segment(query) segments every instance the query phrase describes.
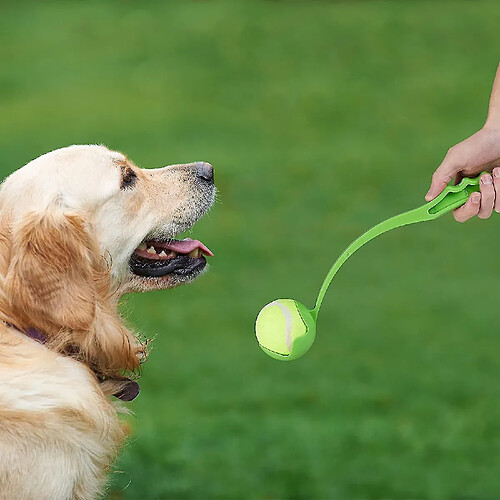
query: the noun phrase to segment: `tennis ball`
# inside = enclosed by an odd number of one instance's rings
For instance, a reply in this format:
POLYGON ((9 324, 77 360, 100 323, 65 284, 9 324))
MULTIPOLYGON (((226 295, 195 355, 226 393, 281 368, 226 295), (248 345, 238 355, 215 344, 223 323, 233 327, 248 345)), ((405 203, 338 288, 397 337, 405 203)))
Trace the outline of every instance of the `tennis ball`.
POLYGON ((299 302, 292 299, 278 299, 264 306, 257 317, 255 329, 258 342, 263 351, 273 358, 287 361, 299 358, 309 350, 315 338, 316 325, 309 309, 299 302))

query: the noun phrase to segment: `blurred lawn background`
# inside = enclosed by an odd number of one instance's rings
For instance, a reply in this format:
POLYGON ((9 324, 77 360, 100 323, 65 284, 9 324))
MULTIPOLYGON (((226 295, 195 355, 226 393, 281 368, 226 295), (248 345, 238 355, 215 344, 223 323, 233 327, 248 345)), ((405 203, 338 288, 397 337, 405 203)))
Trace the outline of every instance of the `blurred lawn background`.
POLYGON ((499 53, 499 5, 497 1, 410 2, 398 1, 211 1, 143 2, 90 0, 83 2, 0 2, 0 163, 3 176, 46 151, 73 143, 102 143, 125 152, 142 167, 206 159, 214 164, 221 202, 191 232, 215 252, 211 271, 188 288, 128 298, 125 308, 128 318, 139 330, 157 338, 141 380, 142 395, 132 404, 134 435, 117 464, 109 496, 114 499, 223 498, 500 498, 500 339, 498 312, 500 218, 458 225, 451 217, 397 231, 370 244, 353 258, 334 281, 320 315, 317 341, 307 357, 288 365, 265 357, 254 340, 253 324, 260 307, 276 297, 294 297, 311 306, 326 271, 345 246, 367 228, 388 217, 422 204, 431 173, 451 146, 482 126, 499 53))

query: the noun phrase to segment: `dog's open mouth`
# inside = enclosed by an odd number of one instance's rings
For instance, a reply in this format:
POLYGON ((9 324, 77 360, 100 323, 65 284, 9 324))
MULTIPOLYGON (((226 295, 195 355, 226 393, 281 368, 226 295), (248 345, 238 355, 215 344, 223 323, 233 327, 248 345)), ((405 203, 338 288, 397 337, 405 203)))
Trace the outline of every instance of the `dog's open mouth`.
POLYGON ((130 267, 132 272, 137 275, 143 277, 161 277, 172 274, 179 276, 188 277, 195 275, 201 272, 206 265, 206 256, 213 256, 213 253, 200 241, 187 238, 182 240, 154 241, 145 240, 134 252, 130 260, 130 267))

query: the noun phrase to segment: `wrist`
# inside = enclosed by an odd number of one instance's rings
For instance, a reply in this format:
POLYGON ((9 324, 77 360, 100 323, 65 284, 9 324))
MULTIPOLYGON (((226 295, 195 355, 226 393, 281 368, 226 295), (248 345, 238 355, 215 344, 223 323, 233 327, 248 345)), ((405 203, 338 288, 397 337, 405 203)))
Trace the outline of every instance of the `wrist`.
POLYGON ((484 134, 491 138, 500 138, 500 116, 498 117, 493 117, 487 120, 483 126, 481 130, 482 134, 484 134))
POLYGON ((492 130, 490 131, 500 130, 500 109, 490 109, 487 118, 483 127, 483 129, 492 130))

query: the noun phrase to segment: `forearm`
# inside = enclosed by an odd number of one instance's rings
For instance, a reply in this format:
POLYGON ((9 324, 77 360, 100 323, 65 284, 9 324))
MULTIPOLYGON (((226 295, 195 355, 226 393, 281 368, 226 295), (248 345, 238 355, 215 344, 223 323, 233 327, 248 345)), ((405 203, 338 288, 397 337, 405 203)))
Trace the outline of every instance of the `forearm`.
POLYGON ((498 129, 500 128, 500 66, 499 64, 496 74, 490 99, 488 115, 485 126, 498 129))

